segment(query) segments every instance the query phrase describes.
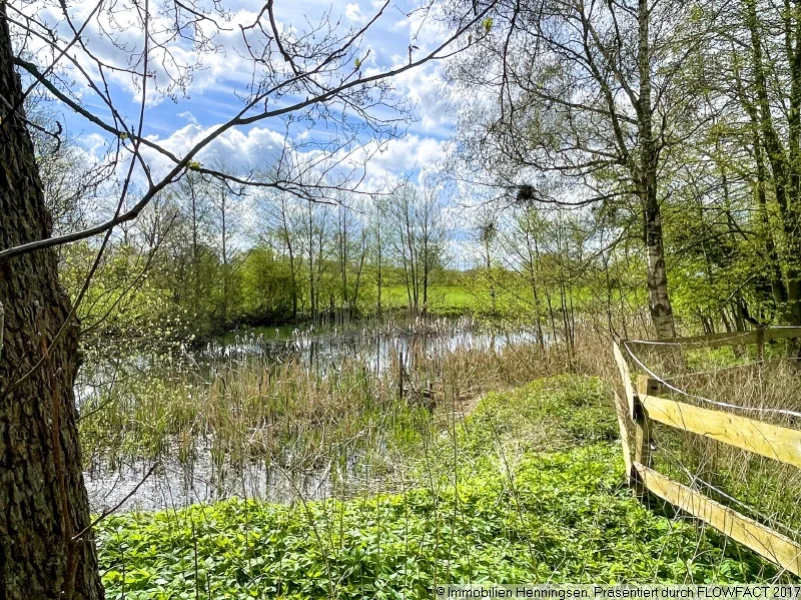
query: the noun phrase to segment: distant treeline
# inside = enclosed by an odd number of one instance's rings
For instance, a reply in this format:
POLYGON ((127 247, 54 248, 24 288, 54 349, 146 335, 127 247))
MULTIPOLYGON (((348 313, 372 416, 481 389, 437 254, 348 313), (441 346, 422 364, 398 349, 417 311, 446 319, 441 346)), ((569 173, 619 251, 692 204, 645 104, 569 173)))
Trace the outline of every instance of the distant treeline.
MULTIPOLYGON (((390 198, 366 201, 357 195, 333 204, 300 199, 288 194, 253 196, 207 181, 190 171, 180 184, 158 198, 133 228, 124 229, 107 250, 84 307, 84 322, 103 331, 152 330, 154 325, 170 338, 204 338, 243 325, 336 322, 403 309, 419 316, 443 307, 442 287, 458 288, 464 275, 448 268, 444 246, 448 236, 438 194, 411 185, 401 186, 390 198)), ((68 286, 75 294, 96 253, 96 247, 86 243, 65 249, 62 257, 68 286)))

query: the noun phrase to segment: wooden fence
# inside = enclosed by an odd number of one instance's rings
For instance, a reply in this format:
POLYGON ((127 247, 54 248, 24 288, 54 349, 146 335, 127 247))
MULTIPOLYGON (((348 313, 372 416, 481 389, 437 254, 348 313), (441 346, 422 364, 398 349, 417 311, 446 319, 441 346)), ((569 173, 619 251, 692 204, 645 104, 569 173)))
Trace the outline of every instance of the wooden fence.
POLYGON ((801 546, 790 538, 708 497, 696 490, 668 478, 651 467, 651 422, 657 422, 687 432, 707 437, 749 452, 801 468, 801 431, 775 425, 715 408, 709 409, 662 397, 663 382, 646 375, 638 375, 635 388, 628 362, 621 347, 628 349, 655 345, 684 349, 757 344, 758 356, 762 356, 766 341, 784 338, 801 338, 801 328, 768 328, 749 332, 678 338, 666 342, 624 341, 612 345, 625 392, 625 400, 615 393, 625 464, 630 484, 641 494, 648 491, 716 529, 790 572, 801 577, 801 546))

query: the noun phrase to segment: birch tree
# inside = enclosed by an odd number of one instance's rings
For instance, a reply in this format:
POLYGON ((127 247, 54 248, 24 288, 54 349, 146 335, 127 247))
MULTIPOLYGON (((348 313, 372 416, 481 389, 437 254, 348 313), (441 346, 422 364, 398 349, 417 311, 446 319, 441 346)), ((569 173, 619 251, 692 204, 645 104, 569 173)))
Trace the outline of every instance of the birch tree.
POLYGON ((680 74, 687 58, 699 52, 706 40, 706 23, 692 17, 698 6, 679 1, 621 0, 611 2, 568 0, 510 0, 499 3, 483 23, 488 33, 475 50, 452 71, 452 78, 480 102, 463 129, 462 150, 467 157, 490 167, 497 184, 512 191, 518 201, 556 203, 584 206, 596 203, 635 202, 640 215, 641 235, 647 258, 646 281, 652 323, 659 338, 671 338, 676 332, 667 276, 662 217, 665 190, 660 184, 661 171, 671 150, 693 132, 686 129, 686 114, 697 114, 680 74), (544 176, 547 185, 541 185, 537 177, 544 176))

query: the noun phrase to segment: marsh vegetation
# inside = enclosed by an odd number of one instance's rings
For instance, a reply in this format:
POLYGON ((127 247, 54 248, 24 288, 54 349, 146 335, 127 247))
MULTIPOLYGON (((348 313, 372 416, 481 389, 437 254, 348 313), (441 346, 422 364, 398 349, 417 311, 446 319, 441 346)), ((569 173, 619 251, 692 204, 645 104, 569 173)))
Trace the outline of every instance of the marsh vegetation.
POLYGON ((347 328, 296 330, 288 337, 243 331, 194 351, 184 347, 174 354, 135 355, 83 371, 80 428, 87 481, 94 507, 99 510, 126 496, 155 462, 160 467, 132 500, 130 507, 159 508, 236 496, 288 501, 301 491, 313 497, 384 488, 409 445, 431 435, 442 419, 465 413, 487 392, 519 385, 550 370, 534 333, 526 330, 503 331, 468 320, 420 320, 347 328))

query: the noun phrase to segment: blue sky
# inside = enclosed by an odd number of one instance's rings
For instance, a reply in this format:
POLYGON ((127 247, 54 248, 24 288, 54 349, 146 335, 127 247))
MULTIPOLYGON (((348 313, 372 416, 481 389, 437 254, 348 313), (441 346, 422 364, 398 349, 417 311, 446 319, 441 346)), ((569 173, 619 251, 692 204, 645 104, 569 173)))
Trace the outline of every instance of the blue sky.
MULTIPOLYGON (((223 5, 230 14, 229 31, 215 33, 218 51, 201 55, 203 68, 195 70, 185 90, 174 89, 175 98, 154 92, 151 80, 143 133, 180 155, 213 127, 227 120, 242 106, 241 94, 246 93, 253 63, 245 55, 239 24, 251 24, 264 4, 261 0, 226 0, 223 5)), ((390 142, 377 156, 371 171, 374 175, 417 173, 419 166, 441 162, 446 140, 453 134, 454 118, 441 77, 442 62, 434 62, 402 75, 393 82, 398 97, 414 104, 414 120, 405 127, 407 136, 390 142)), ((416 4, 400 0, 392 2, 362 40, 360 54, 369 56, 361 67, 365 73, 382 71, 407 62, 410 42, 419 47, 416 56, 443 38, 443 32, 432 18, 421 22, 419 15, 407 16, 416 4)), ((304 0, 276 0, 275 15, 281 27, 303 30, 319 20, 326 9, 342 31, 362 26, 382 5, 372 0, 337 0, 330 4, 304 0)), ((210 147, 210 153, 220 154, 240 168, 263 166, 266 157, 280 146, 284 133, 284 124, 276 118, 227 133, 210 147)), ((115 3, 114 23, 121 25, 116 37, 127 46, 127 53, 115 48, 98 31, 94 18, 86 30, 85 39, 89 40, 89 48, 106 62, 122 66, 142 48, 141 31, 134 26, 126 27, 126 17, 135 25, 136 17, 132 1, 115 3)), ((115 107, 133 125, 137 120, 141 95, 138 79, 123 72, 107 78, 115 107)), ((85 84, 84 77, 63 59, 59 62, 73 80, 70 88, 78 94, 85 106, 104 119, 109 119, 109 111, 85 84)), ((108 137, 80 116, 68 112, 64 116, 67 129, 97 151, 108 137)), ((66 41, 71 35, 57 7, 16 4, 29 15, 36 10, 41 20, 58 27, 66 41)), ((70 16, 76 24, 82 24, 96 4, 95 0, 68 2, 70 16)), ((198 56, 185 44, 173 43, 169 49, 185 64, 196 62, 198 56)), ((306 133, 311 139, 324 140, 331 136, 330 125, 318 121, 313 130, 306 133)), ((156 72, 155 82, 163 86, 167 80, 164 75, 168 67, 153 54, 151 66, 156 72)), ((81 64, 91 66, 92 62, 80 53, 71 52, 81 64)), ((47 64, 49 57, 45 51, 38 56, 40 64, 47 64)), ((101 13, 100 22, 104 24, 112 17, 101 13)), ((297 127, 293 135, 300 135, 304 127, 297 127)))
MULTIPOLYGON (((229 17, 225 32, 208 25, 218 49, 198 55, 186 42, 170 41, 169 51, 181 64, 200 64, 185 89, 173 89, 174 98, 154 91, 154 84, 164 88, 170 66, 157 52, 151 53, 151 67, 156 76, 149 83, 143 133, 180 157, 208 132, 234 115, 244 105, 240 95, 246 92, 254 64, 246 55, 240 25, 251 25, 264 4, 263 0, 222 0, 229 17)), ((385 190, 387 183, 408 175, 420 183, 428 171, 443 167, 454 131, 456 111, 442 78, 444 62, 432 61, 391 80, 397 97, 414 105, 412 122, 405 126, 406 134, 379 147, 365 133, 359 141, 374 155, 368 166, 365 190, 385 190)), ((415 59, 445 40, 446 32, 437 20, 414 10, 422 0, 392 0, 378 21, 373 24, 361 41, 358 56, 367 57, 360 68, 367 75, 407 64, 409 44, 416 45, 415 59)), ((103 11, 89 18, 98 0, 67 0, 69 14, 76 27, 88 20, 84 36, 92 53, 106 63, 126 68, 142 47, 142 32, 137 9, 145 0, 104 0, 103 11), (113 46, 104 32, 111 31, 123 49, 113 46), (113 14, 104 11, 113 5, 113 14)), ((286 144, 284 123, 276 118, 224 133, 198 159, 203 163, 220 155, 231 170, 243 172, 269 165, 286 144)), ((342 35, 365 24, 384 4, 375 0, 336 0, 322 3, 311 0, 275 0, 275 14, 280 29, 302 31, 319 22, 326 10, 342 35)), ((142 95, 139 78, 119 71, 106 78, 115 107, 132 128, 137 124, 142 95)), ((33 15, 61 33, 63 46, 73 37, 57 2, 50 0, 13 0, 13 6, 29 15, 33 15)), ((81 141, 90 155, 98 156, 114 145, 106 134, 80 116, 66 111, 63 118, 68 130, 81 141)), ((87 85, 85 77, 64 58, 58 62, 70 90, 91 111, 110 123, 109 111, 87 85)), ((469 221, 463 209, 453 205, 454 243, 462 244, 471 237, 469 221)), ((295 143, 302 138, 324 140, 332 136, 330 125, 319 120, 311 131, 304 131, 306 125, 296 127, 292 134, 295 143)), ((172 165, 168 159, 152 151, 146 154, 154 176, 164 175, 172 165)), ((94 62, 74 46, 69 53, 99 82, 94 62)), ((53 53, 45 47, 28 46, 42 66, 51 62, 53 53)), ((169 0, 149 0, 151 8, 169 0)), ((153 27, 170 22, 153 20, 153 27)), ((452 253, 464 255, 464 248, 452 253)))

